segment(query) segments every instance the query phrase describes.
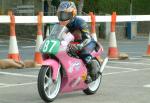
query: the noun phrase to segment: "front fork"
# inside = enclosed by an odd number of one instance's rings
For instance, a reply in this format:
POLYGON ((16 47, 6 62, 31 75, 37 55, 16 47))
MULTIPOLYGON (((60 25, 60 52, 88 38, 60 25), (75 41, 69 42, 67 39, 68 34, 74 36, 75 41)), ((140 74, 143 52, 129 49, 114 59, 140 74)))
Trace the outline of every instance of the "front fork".
POLYGON ((103 60, 100 70, 101 75, 108 61, 108 57, 107 57, 103 60))

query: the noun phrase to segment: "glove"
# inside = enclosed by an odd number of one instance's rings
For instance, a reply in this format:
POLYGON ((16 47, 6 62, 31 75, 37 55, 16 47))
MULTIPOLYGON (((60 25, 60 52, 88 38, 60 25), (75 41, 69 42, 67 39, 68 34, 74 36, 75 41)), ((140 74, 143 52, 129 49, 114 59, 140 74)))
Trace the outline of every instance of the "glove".
POLYGON ((68 47, 71 51, 77 51, 78 49, 75 44, 69 44, 68 47))
POLYGON ((83 46, 80 44, 76 44, 76 46, 77 50, 81 50, 83 46))
POLYGON ((79 44, 70 44, 68 45, 69 49, 70 49, 74 51, 78 51, 82 49, 82 46, 79 44))

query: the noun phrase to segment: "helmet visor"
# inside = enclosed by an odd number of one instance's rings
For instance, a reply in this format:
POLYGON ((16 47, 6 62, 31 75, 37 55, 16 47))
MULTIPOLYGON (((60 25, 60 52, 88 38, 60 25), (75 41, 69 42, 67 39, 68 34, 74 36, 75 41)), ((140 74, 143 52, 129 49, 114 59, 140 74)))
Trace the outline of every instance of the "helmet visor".
POLYGON ((62 11, 58 12, 58 17, 59 21, 66 21, 72 19, 73 15, 72 16, 72 12, 67 12, 62 11))

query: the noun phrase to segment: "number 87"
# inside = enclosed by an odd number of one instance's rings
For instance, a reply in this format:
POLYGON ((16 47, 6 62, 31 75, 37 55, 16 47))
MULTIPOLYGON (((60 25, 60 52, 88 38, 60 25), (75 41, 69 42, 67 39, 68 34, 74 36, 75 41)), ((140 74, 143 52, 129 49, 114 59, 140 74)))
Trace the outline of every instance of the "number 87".
POLYGON ((51 52, 55 46, 57 42, 58 41, 53 40, 49 41, 48 39, 45 43, 44 48, 43 46, 43 51, 46 52, 51 52), (53 45, 50 45, 51 44, 53 45), (49 47, 50 47, 50 48, 49 49, 49 47))

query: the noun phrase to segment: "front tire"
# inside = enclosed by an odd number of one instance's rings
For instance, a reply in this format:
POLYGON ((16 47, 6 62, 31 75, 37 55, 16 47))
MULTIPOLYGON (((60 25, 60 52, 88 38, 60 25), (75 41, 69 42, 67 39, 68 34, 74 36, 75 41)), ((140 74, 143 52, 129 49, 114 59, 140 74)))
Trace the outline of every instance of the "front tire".
POLYGON ((61 76, 60 72, 59 72, 57 80, 54 82, 53 83, 52 76, 52 69, 48 66, 42 66, 39 72, 38 77, 38 82, 37 80, 38 84, 37 82, 38 87, 38 91, 41 98, 46 102, 52 102, 57 96, 60 90, 61 82, 61 76))
MULTIPOLYGON (((87 84, 88 86, 88 88, 82 91, 86 94, 89 95, 95 94, 99 88, 101 83, 102 78, 102 74, 100 74, 98 78, 96 80, 91 82, 92 83, 87 84)), ((94 62, 96 66, 95 67, 99 68, 99 71, 101 66, 100 63, 97 61, 99 60, 94 59, 94 62)))

